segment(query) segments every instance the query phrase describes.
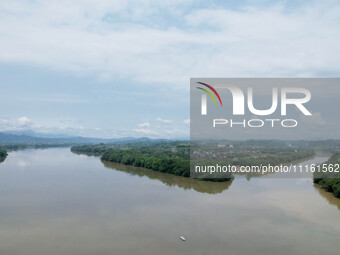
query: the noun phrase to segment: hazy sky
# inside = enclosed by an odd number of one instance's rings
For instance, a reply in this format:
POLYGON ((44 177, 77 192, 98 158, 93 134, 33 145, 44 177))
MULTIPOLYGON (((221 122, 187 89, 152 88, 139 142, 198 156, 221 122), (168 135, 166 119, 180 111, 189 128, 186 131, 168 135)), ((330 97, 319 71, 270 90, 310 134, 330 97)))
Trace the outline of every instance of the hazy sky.
POLYGON ((196 1, 178 0, 172 1, 138 0, 76 0, 70 1, 12 0, 0 2, 0 130, 31 129, 39 132, 62 133, 86 136, 107 137, 142 136, 170 138, 189 138, 189 77, 339 77, 340 63, 340 1, 196 1))

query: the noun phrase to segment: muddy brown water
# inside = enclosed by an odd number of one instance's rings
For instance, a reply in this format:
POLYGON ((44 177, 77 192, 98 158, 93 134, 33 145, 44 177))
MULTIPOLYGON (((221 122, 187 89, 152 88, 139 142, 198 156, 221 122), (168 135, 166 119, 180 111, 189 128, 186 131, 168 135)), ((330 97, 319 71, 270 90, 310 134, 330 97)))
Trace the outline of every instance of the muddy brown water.
MULTIPOLYGON (((158 254, 224 254, 272 254, 340 254, 340 200, 314 185, 311 179, 274 178, 247 178, 239 175, 232 183, 209 183, 157 172, 105 162, 96 157, 73 154, 69 148, 27 150, 11 152, 5 161, 0 164, 0 255, 44 255, 143 254, 147 255, 158 254), (186 242, 180 241, 179 236, 185 236, 186 242)), ((323 157, 316 157, 306 163, 323 161, 323 157)))

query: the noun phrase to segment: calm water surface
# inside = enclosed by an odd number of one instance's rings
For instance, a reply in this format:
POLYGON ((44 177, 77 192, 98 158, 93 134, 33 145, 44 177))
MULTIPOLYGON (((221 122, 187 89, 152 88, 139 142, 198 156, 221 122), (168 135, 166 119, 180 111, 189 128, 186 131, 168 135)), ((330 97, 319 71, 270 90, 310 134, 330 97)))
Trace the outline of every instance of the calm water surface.
MULTIPOLYGON (((5 162, 0 164, 0 255, 7 255, 57 255, 143 254, 147 255, 160 254, 253 254, 309 254, 340 254, 340 202, 330 194, 314 186, 311 179, 299 179, 237 178, 231 183, 207 183, 157 172, 114 164, 101 162, 99 158, 73 154, 67 147, 58 149, 30 150, 11 152, 5 162), (188 240, 184 242, 178 238, 183 234, 188 240)), ((320 162, 326 158, 317 157, 308 162, 320 162)))

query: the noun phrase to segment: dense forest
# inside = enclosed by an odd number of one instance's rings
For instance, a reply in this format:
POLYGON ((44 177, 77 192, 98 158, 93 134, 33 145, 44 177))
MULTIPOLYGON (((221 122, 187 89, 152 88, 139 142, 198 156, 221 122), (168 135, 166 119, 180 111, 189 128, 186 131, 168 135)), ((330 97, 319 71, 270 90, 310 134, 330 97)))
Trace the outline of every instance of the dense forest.
POLYGON ((123 149, 108 149, 103 155, 100 159, 107 161, 121 163, 127 165, 129 165, 151 169, 157 171, 173 174, 186 177, 190 177, 190 163, 188 154, 180 153, 172 153, 171 150, 161 150, 158 148, 148 147, 144 147, 136 149, 132 148, 121 150, 123 149))
POLYGON ((328 192, 332 192, 334 196, 340 198, 340 169, 337 169, 336 165, 340 163, 340 152, 335 152, 331 157, 331 158, 325 163, 324 168, 328 170, 325 172, 318 172, 320 171, 314 172, 314 183, 318 184, 328 192))
MULTIPOLYGON (((80 153, 90 155, 102 155, 101 159, 104 161, 120 163, 126 165, 130 165, 138 167, 142 167, 156 171, 172 174, 185 177, 190 177, 190 146, 188 142, 182 141, 169 141, 159 142, 157 141, 153 142, 147 141, 149 142, 105 144, 72 146, 71 151, 75 153, 80 153)), ((232 178, 222 178, 218 179, 208 178, 200 178, 205 181, 216 181, 220 182, 229 180, 232 178)))
POLYGON ((7 151, 3 149, 0 149, 0 162, 2 162, 6 159, 7 155, 7 151))
POLYGON ((126 165, 130 165, 138 167, 142 167, 161 172, 174 174, 179 176, 190 177, 190 164, 189 145, 190 144, 178 141, 176 142, 158 142, 136 143, 118 143, 109 145, 101 144, 95 146, 89 145, 73 146, 70 151, 77 153, 82 153, 96 155, 102 155, 101 159, 106 161, 120 163, 126 165))

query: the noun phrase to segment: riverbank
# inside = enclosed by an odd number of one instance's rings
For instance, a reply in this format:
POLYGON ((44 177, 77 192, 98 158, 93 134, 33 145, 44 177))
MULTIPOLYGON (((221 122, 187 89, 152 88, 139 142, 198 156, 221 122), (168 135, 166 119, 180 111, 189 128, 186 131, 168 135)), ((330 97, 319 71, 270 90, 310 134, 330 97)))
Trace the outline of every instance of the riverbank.
POLYGON ((3 162, 6 158, 8 154, 6 150, 2 149, 0 149, 0 162, 3 162))
POLYGON ((331 192, 335 197, 340 198, 340 152, 337 152, 332 155, 328 161, 323 164, 319 165, 321 166, 320 168, 321 172, 315 172, 313 176, 314 178, 313 180, 315 184, 317 184, 328 192, 331 192))

